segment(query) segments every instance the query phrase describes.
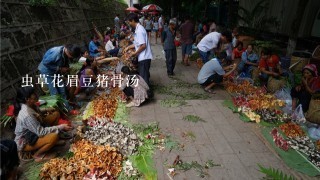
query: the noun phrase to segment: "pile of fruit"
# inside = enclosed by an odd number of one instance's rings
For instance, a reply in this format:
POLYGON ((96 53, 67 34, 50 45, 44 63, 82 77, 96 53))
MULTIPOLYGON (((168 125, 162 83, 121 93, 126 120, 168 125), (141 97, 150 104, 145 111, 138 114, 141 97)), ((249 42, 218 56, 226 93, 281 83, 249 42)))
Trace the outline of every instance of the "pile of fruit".
POLYGON ((291 137, 292 138, 305 136, 305 133, 300 126, 294 123, 290 122, 283 124, 279 126, 280 128, 287 137, 291 137))
POLYGON ((72 145, 71 149, 73 156, 69 158, 55 158, 44 164, 41 170, 40 175, 40 179, 82 179, 91 172, 95 172, 100 174, 96 174, 96 179, 100 178, 115 179, 119 174, 122 170, 122 162, 123 158, 121 154, 114 147, 98 145, 95 145, 88 141, 82 140, 72 145))

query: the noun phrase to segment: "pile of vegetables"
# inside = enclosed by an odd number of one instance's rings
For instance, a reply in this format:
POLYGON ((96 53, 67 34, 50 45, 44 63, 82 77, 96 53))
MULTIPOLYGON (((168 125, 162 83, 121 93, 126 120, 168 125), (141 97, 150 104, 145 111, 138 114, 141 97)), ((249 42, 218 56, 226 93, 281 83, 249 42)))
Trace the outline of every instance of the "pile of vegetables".
POLYGON ((301 137, 305 136, 305 133, 300 126, 294 123, 290 122, 283 124, 279 126, 280 128, 287 137, 291 137, 292 138, 297 137, 301 137))
POLYGON ((230 93, 238 93, 246 95, 253 94, 258 94, 267 92, 262 88, 259 88, 251 84, 252 83, 248 80, 244 80, 240 82, 242 83, 232 82, 234 81, 229 81, 225 82, 225 86, 226 90, 230 93))
POLYGON ((122 162, 123 158, 116 148, 108 146, 99 145, 95 145, 90 142, 85 140, 81 140, 72 145, 71 150, 73 156, 69 158, 55 158, 44 164, 45 165, 41 168, 40 177, 42 179, 82 179, 86 176, 91 176, 93 171, 97 178, 102 178, 115 179, 119 174, 122 170, 122 162), (104 173, 98 173, 102 171, 104 173))
POLYGON ((92 104, 94 111, 94 116, 99 118, 103 118, 102 117, 111 122, 115 115, 117 107, 117 102, 118 98, 122 93, 120 90, 116 89, 112 89, 110 94, 109 95, 105 94, 103 94, 93 100, 92 104))

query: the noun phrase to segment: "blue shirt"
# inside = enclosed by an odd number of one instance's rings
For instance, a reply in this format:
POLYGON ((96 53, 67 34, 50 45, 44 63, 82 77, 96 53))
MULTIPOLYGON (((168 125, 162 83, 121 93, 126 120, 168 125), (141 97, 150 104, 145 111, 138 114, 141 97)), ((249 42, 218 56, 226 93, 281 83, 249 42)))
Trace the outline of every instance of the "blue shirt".
POLYGON ((253 52, 250 54, 249 55, 247 51, 246 50, 243 54, 242 52, 242 58, 241 56, 242 61, 246 62, 248 61, 253 63, 257 63, 259 59, 259 58, 257 54, 253 52))
POLYGON ((38 69, 41 73, 42 74, 52 75, 58 72, 59 68, 65 66, 68 62, 68 58, 66 58, 63 51, 64 47, 65 46, 57 46, 59 47, 54 47, 50 49, 45 53, 41 62, 38 67, 38 69))
POLYGON ((174 42, 175 36, 171 31, 169 28, 165 28, 165 29, 162 34, 162 38, 164 43, 164 50, 169 50, 176 49, 174 42))
POLYGON ((96 43, 92 41, 90 41, 89 46, 89 55, 93 57, 98 57, 100 55, 98 51, 98 47, 96 43))
POLYGON ((205 83, 206 80, 211 76, 215 74, 224 75, 225 73, 225 72, 219 62, 217 58, 214 58, 212 59, 203 65, 198 75, 198 83, 201 84, 205 83))

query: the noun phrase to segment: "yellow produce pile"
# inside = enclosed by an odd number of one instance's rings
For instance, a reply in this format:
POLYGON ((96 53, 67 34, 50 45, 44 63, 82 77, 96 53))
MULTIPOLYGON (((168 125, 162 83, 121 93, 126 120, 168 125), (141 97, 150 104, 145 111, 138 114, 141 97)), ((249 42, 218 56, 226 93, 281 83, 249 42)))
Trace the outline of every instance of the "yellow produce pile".
POLYGON ((285 105, 285 102, 276 98, 275 96, 271 95, 262 94, 258 95, 256 94, 251 95, 247 96, 249 107, 253 110, 271 109, 273 109, 277 107, 281 107, 285 105))
POLYGON ((225 83, 226 89, 229 93, 236 93, 247 94, 251 94, 256 92, 258 92, 256 91, 260 89, 252 85, 249 81, 245 80, 241 83, 236 83, 229 81, 225 83))
POLYGON ((110 120, 111 121, 114 117, 116 112, 117 106, 117 100, 119 96, 123 93, 117 88, 113 88, 111 91, 110 95, 103 94, 96 98, 92 101, 92 105, 94 110, 94 116, 98 118, 102 118, 102 117, 110 120))
POLYGON ((280 128, 284 133, 287 137, 292 137, 290 138, 299 137, 305 136, 305 133, 304 132, 300 126, 294 123, 290 122, 289 123, 283 124, 279 126, 280 128))
POLYGON ((74 156, 68 159, 64 159, 60 158, 51 159, 49 162, 45 163, 41 170, 40 175, 40 179, 71 179, 69 180, 78 179, 83 179, 85 175, 92 171, 99 169, 100 172, 104 172, 104 176, 116 178, 122 170, 122 163, 123 157, 114 147, 98 145, 95 145, 90 142, 85 140, 81 140, 72 145, 71 149, 74 154, 74 156))

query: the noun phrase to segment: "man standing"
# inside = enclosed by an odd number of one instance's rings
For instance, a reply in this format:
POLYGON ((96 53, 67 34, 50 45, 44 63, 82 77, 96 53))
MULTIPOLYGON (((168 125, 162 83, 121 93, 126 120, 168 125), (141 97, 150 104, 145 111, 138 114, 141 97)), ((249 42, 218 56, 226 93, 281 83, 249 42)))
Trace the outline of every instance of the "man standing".
POLYGON ((136 13, 130 13, 127 17, 130 26, 134 29, 135 29, 134 36, 134 40, 133 44, 125 48, 124 52, 129 51, 127 50, 135 48, 135 52, 131 54, 131 56, 136 57, 138 57, 138 67, 139 75, 144 79, 146 83, 150 86, 150 80, 149 82, 150 75, 149 68, 150 70, 151 61, 153 58, 149 40, 148 41, 148 36, 146 31, 143 26, 139 23, 139 19, 136 13))
POLYGON ((38 67, 38 69, 40 73, 46 75, 46 77, 48 84, 49 90, 51 95, 55 95, 60 94, 66 100, 67 96, 64 83, 59 80, 58 75, 58 74, 63 75, 65 75, 69 70, 69 59, 77 58, 81 55, 80 54, 81 51, 79 47, 71 44, 67 44, 69 45, 63 46, 53 47, 46 52, 41 62, 38 67))
POLYGON ((120 23, 119 14, 117 14, 114 20, 115 26, 115 30, 117 34, 120 32, 120 23))
POLYGON ((232 38, 231 32, 227 31, 225 31, 221 33, 221 34, 217 32, 212 32, 208 34, 201 40, 197 46, 201 58, 204 65, 208 60, 210 55, 210 51, 215 48, 217 48, 219 43, 224 43, 231 42, 232 38))
POLYGON ((188 66, 190 65, 189 62, 189 57, 191 56, 192 52, 193 36, 194 30, 194 26, 192 22, 190 21, 190 17, 188 16, 186 16, 185 21, 180 27, 181 38, 182 48, 182 63, 183 63, 188 66))
POLYGON ((161 38, 163 46, 165 53, 166 60, 167 72, 168 76, 173 76, 174 74, 173 70, 174 70, 177 58, 177 53, 176 48, 174 43, 175 35, 175 29, 176 23, 174 20, 170 20, 169 25, 169 27, 164 30, 162 34, 162 38, 161 38))

